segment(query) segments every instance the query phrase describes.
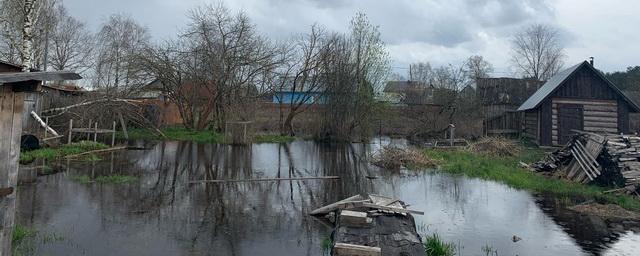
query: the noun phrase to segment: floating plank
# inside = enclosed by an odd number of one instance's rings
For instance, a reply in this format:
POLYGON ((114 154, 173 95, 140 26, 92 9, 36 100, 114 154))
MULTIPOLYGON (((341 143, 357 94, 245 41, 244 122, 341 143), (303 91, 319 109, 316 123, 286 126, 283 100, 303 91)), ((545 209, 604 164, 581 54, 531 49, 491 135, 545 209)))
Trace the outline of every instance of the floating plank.
POLYGON ((364 199, 363 197, 359 195, 355 195, 355 196, 350 197, 334 203, 324 206, 312 211, 309 215, 322 215, 327 214, 336 210, 341 209, 340 207, 345 204, 351 202, 360 201, 364 199))
POLYGON ((420 215, 424 215, 424 212, 422 211, 413 210, 402 208, 386 206, 382 206, 370 203, 363 203, 362 205, 365 207, 381 210, 394 212, 401 213, 411 213, 420 215))
POLYGON ((303 177, 281 178, 268 178, 254 179, 232 180, 207 180, 189 181, 188 184, 203 183, 223 183, 246 182, 254 182, 277 181, 281 181, 304 180, 310 180, 333 179, 340 179, 340 177, 338 176, 322 176, 318 177, 303 177))
POLYGON ((333 255, 336 256, 382 256, 381 248, 377 247, 373 247, 358 245, 342 243, 336 243, 333 248, 333 255))

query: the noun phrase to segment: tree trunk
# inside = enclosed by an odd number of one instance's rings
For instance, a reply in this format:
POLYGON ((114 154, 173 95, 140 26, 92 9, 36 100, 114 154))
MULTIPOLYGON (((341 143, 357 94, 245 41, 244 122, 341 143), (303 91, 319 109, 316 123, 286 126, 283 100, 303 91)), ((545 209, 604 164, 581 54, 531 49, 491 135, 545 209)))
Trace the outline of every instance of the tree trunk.
POLYGON ((33 65, 32 61, 33 43, 33 37, 34 17, 36 5, 37 0, 24 0, 24 12, 25 14, 24 19, 22 39, 22 72, 29 72, 33 65))

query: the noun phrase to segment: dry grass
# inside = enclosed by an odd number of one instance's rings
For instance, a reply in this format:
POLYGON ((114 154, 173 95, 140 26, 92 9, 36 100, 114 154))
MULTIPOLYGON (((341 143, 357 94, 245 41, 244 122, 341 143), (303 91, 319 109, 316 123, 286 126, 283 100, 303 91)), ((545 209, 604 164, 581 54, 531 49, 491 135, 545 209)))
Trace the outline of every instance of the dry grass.
POLYGON ((419 151, 412 149, 403 149, 395 147, 385 147, 373 156, 373 164, 377 166, 385 169, 394 170, 398 170, 402 167, 413 169, 417 169, 433 167, 437 166, 437 162, 419 151))
POLYGON ((617 205, 611 204, 603 204, 594 203, 590 204, 586 204, 574 206, 569 208, 570 209, 582 213, 599 216, 605 218, 629 219, 634 220, 640 220, 640 214, 625 209, 617 205))
POLYGON ((502 157, 507 156, 517 156, 521 151, 521 146, 515 141, 508 139, 496 137, 485 137, 470 145, 466 148, 471 152, 486 155, 502 157))

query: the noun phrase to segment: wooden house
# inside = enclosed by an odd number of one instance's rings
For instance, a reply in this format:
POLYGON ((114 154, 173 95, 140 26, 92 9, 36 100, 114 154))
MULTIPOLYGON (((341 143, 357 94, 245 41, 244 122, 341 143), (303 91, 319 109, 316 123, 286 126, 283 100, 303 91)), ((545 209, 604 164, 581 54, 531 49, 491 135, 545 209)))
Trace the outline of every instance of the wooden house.
POLYGON ((479 78, 476 83, 476 97, 482 108, 483 114, 483 123, 484 133, 488 135, 518 135, 521 127, 521 114, 517 111, 518 107, 522 104, 542 86, 543 82, 533 79, 503 78, 479 78))
POLYGON ((640 111, 639 107, 616 87, 613 83, 604 77, 602 73, 593 67, 592 63, 584 61, 558 73, 548 81, 519 107, 518 111, 524 112, 523 135, 531 139, 541 146, 556 146, 566 144, 575 133, 574 130, 579 130, 598 133, 629 133, 629 112, 635 113, 640 111))

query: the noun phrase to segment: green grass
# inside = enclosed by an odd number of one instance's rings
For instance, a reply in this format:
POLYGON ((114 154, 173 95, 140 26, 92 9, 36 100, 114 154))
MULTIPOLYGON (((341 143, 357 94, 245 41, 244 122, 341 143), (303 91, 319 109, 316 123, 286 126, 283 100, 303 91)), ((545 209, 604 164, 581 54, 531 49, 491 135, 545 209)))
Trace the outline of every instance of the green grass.
MULTIPOLYGON (((222 143, 224 140, 224 136, 216 132, 209 130, 198 131, 185 129, 186 128, 167 128, 161 130, 166 137, 164 138, 156 133, 151 131, 147 129, 132 129, 128 131, 129 139, 149 140, 156 141, 168 140, 183 141, 192 141, 200 143, 222 143)), ((121 131, 116 133, 116 137, 123 139, 125 134, 121 131)))
POLYGON ((94 182, 104 184, 123 184, 130 183, 134 182, 138 180, 138 178, 133 176, 119 175, 100 176, 92 180, 89 176, 85 175, 81 175, 77 176, 72 176, 71 179, 72 180, 79 183, 86 184, 92 183, 94 182))
POLYGON ((255 144, 256 143, 288 143, 293 142, 296 138, 291 136, 281 135, 273 135, 265 134, 263 135, 256 135, 254 139, 255 144))
POLYGON ((425 154, 430 157, 441 161, 440 170, 449 173, 456 175, 464 175, 471 177, 500 182, 517 189, 521 189, 539 193, 547 193, 555 196, 566 197, 579 197, 584 199, 597 201, 603 203, 609 203, 616 204, 629 210, 640 211, 640 201, 629 196, 609 194, 604 194, 604 190, 611 189, 596 186, 579 184, 561 180, 544 177, 530 171, 524 169, 519 166, 519 160, 528 163, 541 159, 544 154, 540 149, 524 148, 518 157, 497 157, 481 155, 465 151, 450 151, 426 150, 425 154))
POLYGON ((78 154, 89 151, 96 150, 105 149, 109 147, 105 144, 89 141, 82 141, 80 142, 74 143, 60 146, 56 148, 43 148, 31 151, 21 152, 20 157, 20 162, 24 163, 26 162, 30 162, 36 159, 52 160, 70 155, 78 154))
POLYGON ((22 242, 27 238, 34 237, 37 235, 37 231, 34 229, 23 226, 19 224, 15 224, 13 232, 12 235, 12 243, 17 244, 21 243, 22 242))
POLYGON ((447 243, 441 240, 437 233, 427 237, 424 243, 425 252, 427 256, 455 256, 455 245, 452 243, 447 243))

